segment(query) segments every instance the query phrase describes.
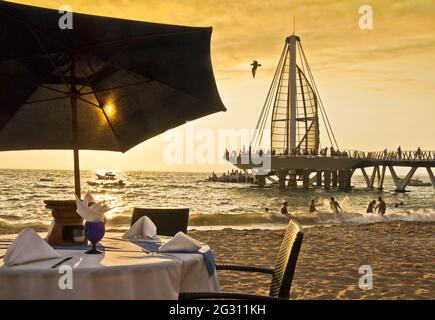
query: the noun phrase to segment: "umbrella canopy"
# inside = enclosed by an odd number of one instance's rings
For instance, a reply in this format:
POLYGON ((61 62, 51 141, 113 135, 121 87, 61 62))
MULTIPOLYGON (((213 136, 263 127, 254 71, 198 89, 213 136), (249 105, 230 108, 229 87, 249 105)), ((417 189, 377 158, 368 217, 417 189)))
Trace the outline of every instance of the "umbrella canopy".
POLYGON ((211 65, 210 48, 211 28, 198 28, 149 23, 81 14, 73 14, 73 29, 62 30, 59 26, 59 11, 5 2, 0 2, 0 70, 0 151, 39 149, 74 149, 76 192, 80 197, 78 149, 115 151, 124 152, 145 140, 184 123, 225 109, 218 92, 211 65))

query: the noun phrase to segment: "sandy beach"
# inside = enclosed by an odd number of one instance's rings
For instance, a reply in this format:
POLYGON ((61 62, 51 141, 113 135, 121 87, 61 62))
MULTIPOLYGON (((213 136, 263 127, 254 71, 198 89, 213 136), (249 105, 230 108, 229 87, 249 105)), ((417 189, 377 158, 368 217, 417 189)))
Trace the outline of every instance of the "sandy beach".
MULTIPOLYGON (((407 222, 393 222, 362 225, 348 225, 318 226, 305 229, 304 241, 299 258, 291 294, 291 299, 435 299, 435 238, 435 223, 407 222), (361 290, 358 286, 359 275, 358 270, 361 265, 371 265, 374 274, 372 290, 361 290)), ((283 230, 243 230, 225 229, 221 231, 203 231, 191 230, 190 235, 207 243, 212 247, 218 263, 230 262, 272 267, 283 235, 283 230)), ((240 290, 247 293, 267 294, 270 281, 268 276, 238 273, 220 272, 221 290, 226 291, 240 290)))

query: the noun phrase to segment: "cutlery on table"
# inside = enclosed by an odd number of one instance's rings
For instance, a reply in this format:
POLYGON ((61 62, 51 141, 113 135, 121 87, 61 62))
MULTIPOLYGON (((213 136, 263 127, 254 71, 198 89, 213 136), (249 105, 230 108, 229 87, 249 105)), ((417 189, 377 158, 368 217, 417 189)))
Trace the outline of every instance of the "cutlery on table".
POLYGON ((70 260, 74 257, 69 257, 65 258, 59 262, 55 264, 52 266, 51 267, 51 268, 55 268, 59 266, 65 262, 70 260))

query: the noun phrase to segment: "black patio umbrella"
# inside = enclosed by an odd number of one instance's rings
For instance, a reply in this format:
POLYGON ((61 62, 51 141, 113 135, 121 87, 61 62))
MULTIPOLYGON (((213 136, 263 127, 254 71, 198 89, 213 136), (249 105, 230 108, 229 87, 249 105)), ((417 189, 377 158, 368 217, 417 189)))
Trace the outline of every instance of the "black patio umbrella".
POLYGON ((143 141, 184 123, 225 109, 218 93, 211 65, 210 48, 211 28, 198 28, 149 23, 73 13, 73 28, 64 30, 59 27, 59 11, 0 1, 0 104, 0 151, 40 149, 74 149, 75 191, 80 198, 79 149, 125 152, 143 141))

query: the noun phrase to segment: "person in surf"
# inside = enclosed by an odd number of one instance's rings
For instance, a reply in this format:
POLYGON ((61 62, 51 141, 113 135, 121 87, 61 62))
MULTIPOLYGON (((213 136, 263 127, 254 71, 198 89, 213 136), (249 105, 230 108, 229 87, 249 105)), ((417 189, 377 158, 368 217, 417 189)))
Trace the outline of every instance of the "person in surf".
POLYGON ((378 210, 378 214, 383 215, 385 215, 386 211, 386 204, 382 198, 383 197, 379 197, 378 200, 378 205, 374 208, 378 210))
POLYGON ((376 202, 376 200, 372 200, 368 205, 366 212, 367 213, 374 213, 376 202))
POLYGON ((318 212, 316 207, 315 205, 315 201, 314 199, 312 200, 311 201, 309 209, 309 212, 312 213, 318 212))
POLYGON ((342 220, 342 215, 339 213, 343 211, 340 205, 335 199, 336 198, 332 197, 330 199, 330 208, 331 212, 335 214, 337 220, 342 220))
POLYGON ((282 207, 281 210, 281 214, 288 214, 288 202, 286 202, 288 201, 284 202, 282 207))

